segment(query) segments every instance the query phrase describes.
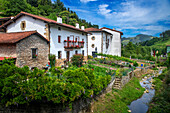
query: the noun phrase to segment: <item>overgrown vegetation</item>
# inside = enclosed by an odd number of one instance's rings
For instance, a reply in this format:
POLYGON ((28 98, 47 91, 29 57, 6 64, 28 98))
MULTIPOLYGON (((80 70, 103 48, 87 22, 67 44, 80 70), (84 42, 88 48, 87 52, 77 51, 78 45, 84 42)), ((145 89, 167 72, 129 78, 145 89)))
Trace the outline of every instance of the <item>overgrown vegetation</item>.
POLYGON ((154 80, 153 84, 157 85, 155 87, 156 92, 154 97, 150 104, 150 106, 149 113, 169 113, 170 109, 170 97, 169 99, 170 93, 170 86, 169 88, 170 80, 170 69, 168 70, 169 69, 165 69, 161 75, 160 75, 156 78, 154 78, 154 80))
POLYGON ((93 27, 98 28, 98 25, 91 24, 91 22, 88 22, 84 19, 79 18, 76 12, 71 11, 70 8, 66 8, 63 3, 59 0, 0 0, 0 16, 4 17, 15 16, 22 11, 37 15, 43 16, 48 18, 50 19, 57 20, 57 16, 58 16, 62 17, 63 21, 63 23, 69 24, 75 26, 76 23, 79 23, 81 27, 83 25, 86 27, 84 28, 93 27))
POLYGON ((71 61, 74 66, 81 67, 83 63, 84 57, 84 56, 80 54, 75 54, 77 55, 73 55, 73 58, 72 56, 71 61))
POLYGON ((114 60, 120 61, 124 61, 135 64, 135 66, 138 66, 137 62, 128 58, 116 56, 110 55, 100 53, 96 55, 101 56, 103 56, 108 58, 112 58, 114 60))
MULTIPOLYGON (((88 67, 84 68, 85 67, 79 68, 75 67, 71 69, 65 70, 64 70, 60 68, 52 67, 49 72, 45 73, 45 70, 40 70, 36 68, 35 67, 33 71, 29 70, 29 67, 25 66, 22 68, 18 68, 13 64, 9 64, 5 62, 0 66, 0 104, 6 106, 22 104, 28 104, 35 101, 38 102, 46 102, 61 103, 66 104, 70 103, 70 104, 75 100, 79 98, 91 98, 95 95, 99 94, 99 92, 108 85, 112 77, 108 74, 95 74, 94 70, 88 67)), ((96 67, 95 70, 97 70, 96 67)))
POLYGON ((139 79, 135 77, 134 77, 121 89, 123 90, 113 90, 112 93, 110 93, 106 94, 105 98, 95 103, 94 112, 101 113, 101 112, 114 113, 112 112, 117 113, 128 113, 128 109, 130 109, 126 106, 128 105, 134 100, 140 97, 143 93, 143 92, 145 89, 141 87, 139 83, 139 79))

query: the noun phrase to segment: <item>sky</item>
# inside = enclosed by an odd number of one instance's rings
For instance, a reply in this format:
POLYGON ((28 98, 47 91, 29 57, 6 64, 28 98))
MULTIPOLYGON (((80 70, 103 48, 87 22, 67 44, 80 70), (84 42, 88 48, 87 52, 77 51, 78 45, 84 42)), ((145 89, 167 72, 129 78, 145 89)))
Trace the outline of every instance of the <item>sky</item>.
POLYGON ((170 30, 170 0, 59 0, 64 3, 64 4, 67 9, 69 6, 70 10, 71 10, 76 12, 80 18, 84 19, 93 24, 95 24, 99 25, 99 28, 103 27, 107 27, 113 29, 113 28, 117 30, 121 31, 124 33, 123 37, 133 37, 139 34, 145 34, 155 36, 159 36, 160 33, 166 30, 170 30))

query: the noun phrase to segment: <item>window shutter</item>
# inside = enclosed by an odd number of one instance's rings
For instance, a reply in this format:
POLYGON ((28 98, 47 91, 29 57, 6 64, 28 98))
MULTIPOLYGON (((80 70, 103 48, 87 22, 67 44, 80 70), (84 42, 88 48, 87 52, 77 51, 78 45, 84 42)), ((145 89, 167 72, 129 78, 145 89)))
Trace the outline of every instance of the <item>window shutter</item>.
POLYGON ((58 43, 61 43, 61 36, 58 36, 58 43))

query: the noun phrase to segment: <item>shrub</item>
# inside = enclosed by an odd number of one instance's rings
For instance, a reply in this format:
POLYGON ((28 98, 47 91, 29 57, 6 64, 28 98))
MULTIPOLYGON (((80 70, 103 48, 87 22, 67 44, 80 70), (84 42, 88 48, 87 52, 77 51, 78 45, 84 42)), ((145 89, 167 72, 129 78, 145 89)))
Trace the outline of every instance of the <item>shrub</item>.
POLYGON ((142 59, 144 57, 140 54, 138 54, 138 59, 142 59))
POLYGON ((74 54, 71 60, 72 64, 78 67, 81 67, 83 63, 83 58, 84 56, 80 54, 76 54, 75 56, 74 54))
POLYGON ((11 65, 9 64, 14 64, 14 62, 15 62, 13 58, 9 58, 7 59, 5 58, 4 60, 0 61, 0 65, 6 64, 4 63, 11 65))
POLYGON ((51 67, 55 67, 56 60, 56 56, 53 54, 49 54, 49 59, 51 67))
POLYGON ((93 59, 93 56, 89 55, 88 54, 88 59, 93 59))
POLYGON ((137 67, 138 65, 139 64, 135 61, 133 64, 133 66, 137 67))

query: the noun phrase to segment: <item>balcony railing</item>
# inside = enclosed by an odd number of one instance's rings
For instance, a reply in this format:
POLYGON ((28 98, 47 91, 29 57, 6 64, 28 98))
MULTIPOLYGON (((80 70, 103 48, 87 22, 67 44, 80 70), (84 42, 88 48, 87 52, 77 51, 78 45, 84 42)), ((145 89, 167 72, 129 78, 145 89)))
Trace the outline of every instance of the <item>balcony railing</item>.
POLYGON ((68 40, 64 40, 64 48, 68 48, 77 49, 84 48, 84 41, 76 41, 68 40))

